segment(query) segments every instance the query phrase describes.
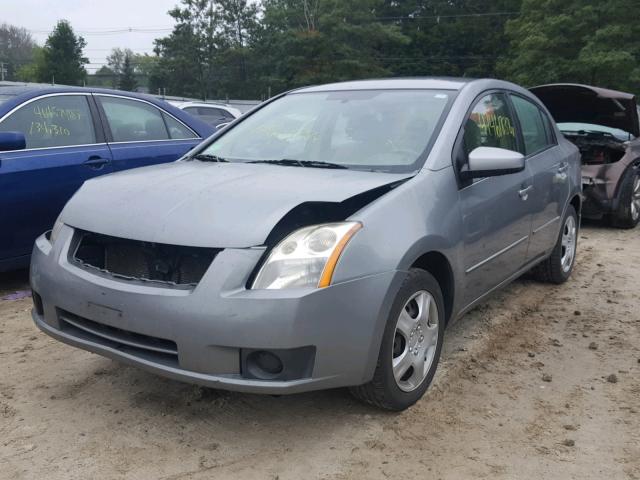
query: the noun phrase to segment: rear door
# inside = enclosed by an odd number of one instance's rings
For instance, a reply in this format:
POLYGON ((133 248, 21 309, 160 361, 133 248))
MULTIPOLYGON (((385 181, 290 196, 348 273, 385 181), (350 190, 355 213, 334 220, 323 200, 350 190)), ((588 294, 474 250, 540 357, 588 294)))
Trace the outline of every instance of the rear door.
POLYGON ((510 97, 515 111, 522 136, 521 148, 533 177, 533 187, 529 200, 532 216, 532 226, 531 239, 529 244, 528 259, 532 260, 538 257, 542 257, 552 249, 558 238, 564 207, 567 203, 570 191, 570 186, 567 172, 569 167, 568 159, 563 158, 554 136, 549 117, 541 108, 532 101, 516 94, 511 94, 510 97))
MULTIPOLYGON (((531 218, 528 195, 532 185, 531 172, 526 169, 517 173, 477 179, 461 185, 459 193, 464 231, 464 251, 465 287, 464 296, 465 304, 471 303, 516 273, 525 263, 531 225, 531 218)), ((457 169, 462 170, 467 165, 469 152, 480 146, 518 150, 518 138, 516 122, 505 93, 497 91, 484 95, 476 101, 466 120, 462 138, 458 139, 455 156, 457 169)))
POLYGON ((94 94, 99 106, 107 134, 107 141, 112 154, 114 170, 117 171, 150 165, 175 161, 201 141, 197 134, 186 125, 168 113, 149 102, 140 99, 104 94, 94 94))
POLYGON ((0 152, 0 242, 0 261, 30 255, 35 238, 52 227, 55 220, 67 201, 86 180, 112 171, 110 151, 104 141, 104 134, 100 126, 95 105, 90 94, 78 93, 63 93, 40 96, 27 101, 0 119, 0 131, 18 131, 24 133, 26 138, 26 149, 18 151, 0 152))

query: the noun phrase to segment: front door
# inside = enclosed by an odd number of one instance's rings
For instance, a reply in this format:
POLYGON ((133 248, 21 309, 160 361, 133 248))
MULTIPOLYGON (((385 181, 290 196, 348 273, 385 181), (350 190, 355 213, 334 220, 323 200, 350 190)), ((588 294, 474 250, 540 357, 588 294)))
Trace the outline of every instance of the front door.
POLYGON ((29 255, 37 237, 52 227, 58 215, 68 200, 86 180, 112 171, 111 164, 111 154, 103 139, 102 131, 96 126, 90 105, 91 97, 84 94, 67 94, 45 95, 27 102, 0 121, 0 131, 18 131, 24 133, 26 138, 26 149, 18 151, 0 152, 0 263, 8 263, 29 255))
MULTIPOLYGON (((514 274, 525 264, 531 224, 531 217, 528 201, 532 183, 530 171, 526 169, 518 173, 477 179, 468 184, 461 185, 460 196, 464 234, 464 254, 465 288, 464 295, 465 305, 472 302, 514 274)), ((480 146, 503 148, 518 151, 516 124, 505 94, 497 92, 483 96, 473 108, 465 124, 464 135, 457 154, 457 168, 464 168, 469 152, 480 146)))

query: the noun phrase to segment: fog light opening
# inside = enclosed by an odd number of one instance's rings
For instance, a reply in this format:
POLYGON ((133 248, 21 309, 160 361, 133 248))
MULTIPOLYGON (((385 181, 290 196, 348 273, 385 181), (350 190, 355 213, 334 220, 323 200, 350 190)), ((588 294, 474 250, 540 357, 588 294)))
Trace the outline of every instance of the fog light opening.
POLYGON ((282 361, 276 354, 268 351, 260 350, 251 353, 247 358, 247 368, 251 374, 257 378, 267 379, 271 379, 279 375, 283 372, 284 368, 282 361))

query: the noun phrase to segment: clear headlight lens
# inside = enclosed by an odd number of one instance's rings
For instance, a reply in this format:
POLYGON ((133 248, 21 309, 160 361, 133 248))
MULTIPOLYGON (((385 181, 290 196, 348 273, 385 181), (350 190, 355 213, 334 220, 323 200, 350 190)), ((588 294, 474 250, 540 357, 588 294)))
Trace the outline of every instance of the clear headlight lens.
POLYGON ((56 243, 55 242, 64 224, 58 217, 51 231, 49 238, 49 240, 52 245, 56 243))
POLYGON ((363 225, 358 222, 342 222, 336 223, 316 225, 299 229, 285 238, 274 248, 261 268, 252 286, 253 289, 276 289, 310 287, 316 287, 321 288, 330 285, 334 270, 341 253, 350 239, 363 225))

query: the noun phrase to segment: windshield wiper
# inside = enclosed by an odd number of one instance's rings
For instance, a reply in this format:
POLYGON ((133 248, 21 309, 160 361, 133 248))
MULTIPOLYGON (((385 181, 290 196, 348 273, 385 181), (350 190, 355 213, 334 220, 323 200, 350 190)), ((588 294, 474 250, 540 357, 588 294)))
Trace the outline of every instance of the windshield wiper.
POLYGON ((344 169, 347 169, 348 167, 339 164, 327 162, 319 161, 300 160, 292 159, 279 159, 277 160, 257 160, 246 162, 249 163, 262 163, 279 165, 288 166, 293 166, 315 168, 344 169))
POLYGON ((229 162, 226 159, 218 156, 209 154, 200 153, 190 157, 193 159, 210 162, 229 162))

